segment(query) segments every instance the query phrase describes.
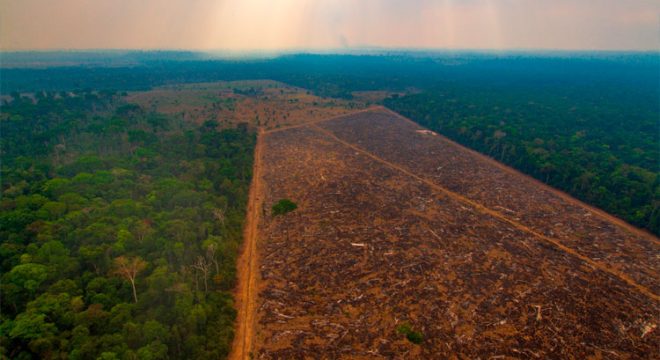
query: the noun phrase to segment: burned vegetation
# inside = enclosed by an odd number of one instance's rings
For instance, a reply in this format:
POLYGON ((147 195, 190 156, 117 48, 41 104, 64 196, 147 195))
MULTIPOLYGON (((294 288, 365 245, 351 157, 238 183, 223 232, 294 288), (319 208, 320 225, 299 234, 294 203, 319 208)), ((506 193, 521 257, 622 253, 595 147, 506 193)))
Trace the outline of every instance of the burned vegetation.
POLYGON ((263 159, 264 194, 258 240, 259 270, 254 359, 331 358, 371 359, 376 358, 657 358, 660 341, 657 327, 660 242, 655 237, 639 231, 476 154, 383 109, 375 109, 322 122, 264 133, 263 159), (268 208, 282 198, 297 204, 296 210, 276 217, 268 208))

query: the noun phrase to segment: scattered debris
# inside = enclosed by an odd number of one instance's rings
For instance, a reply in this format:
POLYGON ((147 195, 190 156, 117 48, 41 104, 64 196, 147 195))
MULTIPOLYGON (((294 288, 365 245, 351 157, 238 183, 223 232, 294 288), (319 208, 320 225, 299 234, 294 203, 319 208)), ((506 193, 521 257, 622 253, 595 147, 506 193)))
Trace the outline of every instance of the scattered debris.
POLYGON ((657 325, 653 323, 647 322, 643 324, 642 329, 641 338, 643 338, 652 333, 657 327, 657 325))
POLYGON ((433 132, 434 131, 423 129, 425 130, 416 130, 416 132, 420 134, 427 135, 437 136, 437 133, 433 132))
POLYGON ((649 314, 660 314, 660 305, 613 275, 595 269, 574 256, 482 210, 488 208, 547 236, 550 230, 561 244, 614 267, 660 294, 660 278, 655 257, 660 251, 652 242, 645 242, 597 215, 584 218, 581 206, 570 203, 519 175, 511 174, 438 137, 417 137, 417 127, 381 111, 321 123, 321 130, 311 126, 266 134, 263 165, 267 191, 265 203, 269 205, 282 198, 295 198, 300 207, 289 216, 263 220, 260 229, 261 276, 254 353, 256 359, 327 358, 400 358, 423 359, 456 357, 461 358, 583 358, 600 353, 602 357, 647 358, 660 346, 660 336, 653 322, 631 323, 631 319, 649 319, 649 314), (398 167, 432 181, 442 187, 480 204, 483 209, 451 197, 442 191, 401 171, 398 167), (395 330, 406 319, 424 339, 416 346, 395 330), (397 167, 390 166, 332 138, 331 134, 397 167), (362 249, 351 252, 347 244, 362 249), (629 327, 622 334, 619 323, 629 327), (434 171, 443 165, 443 173, 434 171))

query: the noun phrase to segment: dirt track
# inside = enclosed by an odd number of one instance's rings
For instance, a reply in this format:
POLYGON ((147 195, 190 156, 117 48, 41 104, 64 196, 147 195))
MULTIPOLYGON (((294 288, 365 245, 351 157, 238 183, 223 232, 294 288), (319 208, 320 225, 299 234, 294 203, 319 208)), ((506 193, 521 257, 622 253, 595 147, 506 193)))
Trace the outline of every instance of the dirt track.
POLYGON ((255 164, 255 189, 251 190, 245 253, 253 255, 239 264, 239 273, 248 273, 248 290, 239 287, 239 296, 250 300, 240 304, 237 338, 240 353, 232 352, 233 359, 260 358, 487 358, 494 355, 503 358, 607 358, 612 357, 655 358, 660 344, 657 328, 659 271, 655 257, 660 251, 658 239, 619 221, 448 140, 422 131, 416 124, 384 109, 374 109, 307 125, 295 126, 262 134, 255 164), (298 202, 300 208, 283 219, 255 212, 284 196, 298 202), (422 345, 409 344, 393 329, 404 321, 425 334, 422 345))
POLYGON ((237 264, 238 272, 238 284, 235 296, 237 303, 238 312, 237 316, 235 338, 229 358, 237 360, 248 359, 252 348, 254 328, 254 318, 256 298, 255 292, 257 279, 258 259, 257 245, 258 229, 260 218, 260 210, 262 206, 262 180, 261 169, 263 141, 263 133, 260 129, 254 154, 253 176, 249 194, 248 212, 246 218, 246 226, 244 230, 244 242, 240 257, 237 264))

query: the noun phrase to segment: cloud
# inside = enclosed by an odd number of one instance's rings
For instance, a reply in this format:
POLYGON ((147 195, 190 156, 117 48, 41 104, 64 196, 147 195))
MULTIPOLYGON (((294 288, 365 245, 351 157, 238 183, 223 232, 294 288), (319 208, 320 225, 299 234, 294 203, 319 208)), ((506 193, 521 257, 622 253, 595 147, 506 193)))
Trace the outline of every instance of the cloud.
POLYGON ((349 46, 405 47, 409 48, 566 49, 660 49, 659 21, 660 7, 656 1, 640 0, 341 0, 63 0, 0 0, 0 48, 5 49, 120 48, 217 49, 245 50, 252 49, 339 48, 349 46))

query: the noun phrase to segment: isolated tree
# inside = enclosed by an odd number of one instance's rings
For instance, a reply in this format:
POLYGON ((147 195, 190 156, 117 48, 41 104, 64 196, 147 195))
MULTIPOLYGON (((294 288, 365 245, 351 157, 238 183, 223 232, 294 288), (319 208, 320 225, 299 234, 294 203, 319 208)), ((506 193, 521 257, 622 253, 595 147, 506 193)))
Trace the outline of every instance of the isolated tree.
POLYGON ((128 280, 131 283, 135 304, 138 300, 136 290, 135 281, 137 274, 145 268, 147 264, 144 260, 139 257, 128 257, 120 256, 114 260, 115 270, 114 268, 114 273, 128 280))
MULTIPOLYGON (((272 213, 274 217, 281 215, 284 215, 297 209, 297 204, 292 201, 288 199, 282 199, 275 203, 272 207, 272 213)), ((287 242, 289 239, 288 228, 285 226, 285 231, 287 242)))
POLYGON ((272 207, 272 212, 273 216, 283 215, 296 209, 297 209, 297 204, 292 201, 288 199, 282 199, 275 203, 272 207))

